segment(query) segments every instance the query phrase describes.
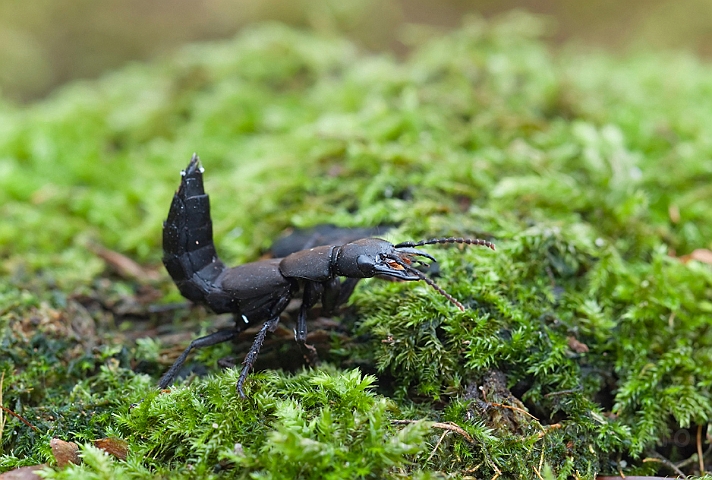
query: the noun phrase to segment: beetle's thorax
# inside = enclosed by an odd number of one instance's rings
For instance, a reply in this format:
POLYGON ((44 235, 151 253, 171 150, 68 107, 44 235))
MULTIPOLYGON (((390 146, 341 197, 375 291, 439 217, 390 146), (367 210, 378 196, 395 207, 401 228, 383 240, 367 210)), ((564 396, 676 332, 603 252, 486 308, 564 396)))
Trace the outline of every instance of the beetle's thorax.
POLYGON ((288 278, 295 278, 319 282, 323 282, 329 280, 332 276, 331 271, 333 262, 335 246, 322 246, 300 251, 289 255, 281 260, 279 264, 279 268, 282 274, 288 278))

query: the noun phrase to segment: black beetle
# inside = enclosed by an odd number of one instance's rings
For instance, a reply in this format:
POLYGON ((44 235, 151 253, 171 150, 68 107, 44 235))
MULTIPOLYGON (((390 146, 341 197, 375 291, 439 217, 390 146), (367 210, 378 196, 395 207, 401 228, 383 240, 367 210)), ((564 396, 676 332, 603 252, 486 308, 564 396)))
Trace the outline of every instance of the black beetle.
POLYGON ((432 256, 415 248, 423 245, 453 243, 479 245, 495 249, 491 242, 479 239, 445 238, 393 244, 379 238, 364 238, 341 245, 326 245, 299 251, 282 258, 267 259, 228 268, 218 258, 213 241, 209 199, 204 190, 202 172, 198 157, 194 154, 188 166, 182 173, 181 184, 174 196, 163 230, 163 263, 183 296, 196 303, 203 303, 217 313, 234 313, 236 324, 234 328, 221 330, 193 341, 160 379, 159 388, 163 389, 172 383, 191 350, 232 340, 249 324, 264 322, 243 362, 243 367, 236 386, 240 396, 244 397, 243 384, 254 363, 268 331, 274 331, 284 310, 292 297, 302 290, 302 300, 294 337, 308 362, 313 364, 317 361, 316 349, 307 343, 306 312, 320 300, 325 314, 329 314, 348 299, 360 279, 381 276, 407 281, 424 281, 463 311, 465 307, 412 265, 424 263, 418 257, 436 261, 432 256))

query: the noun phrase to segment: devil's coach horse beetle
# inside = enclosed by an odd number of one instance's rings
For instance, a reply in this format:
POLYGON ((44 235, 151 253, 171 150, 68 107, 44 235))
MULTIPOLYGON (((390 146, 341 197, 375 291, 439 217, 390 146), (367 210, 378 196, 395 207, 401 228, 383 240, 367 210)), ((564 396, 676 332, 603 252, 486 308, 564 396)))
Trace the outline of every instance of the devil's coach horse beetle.
POLYGON ((181 172, 181 183, 173 198, 167 218, 163 226, 163 263, 183 296, 196 303, 203 303, 217 313, 233 313, 236 324, 234 328, 219 331, 194 340, 161 378, 158 388, 163 389, 172 383, 191 350, 232 340, 250 324, 264 322, 244 360, 237 387, 240 396, 244 398, 243 384, 254 363, 268 331, 274 331, 284 310, 292 297, 302 290, 302 300, 295 332, 295 339, 308 362, 313 365, 317 360, 316 349, 307 343, 306 312, 320 300, 327 316, 350 297, 359 279, 382 276, 408 281, 424 281, 464 312, 463 305, 412 265, 424 263, 417 256, 436 261, 432 256, 415 248, 423 245, 456 243, 485 246, 495 250, 491 242, 479 239, 447 238, 392 244, 379 238, 365 238, 340 245, 326 245, 299 251, 282 258, 267 259, 228 268, 218 258, 213 241, 209 199, 204 190, 202 173, 198 157, 194 154, 186 170, 181 172))

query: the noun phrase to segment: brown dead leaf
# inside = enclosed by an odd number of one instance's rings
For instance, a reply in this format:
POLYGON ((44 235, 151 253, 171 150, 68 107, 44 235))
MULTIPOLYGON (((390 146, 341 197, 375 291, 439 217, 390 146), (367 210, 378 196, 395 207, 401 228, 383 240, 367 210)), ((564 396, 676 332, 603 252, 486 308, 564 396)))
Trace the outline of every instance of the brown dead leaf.
POLYGON ((23 467, 8 471, 4 473, 0 474, 0 480, 42 480, 35 472, 41 470, 47 466, 46 464, 40 464, 36 465, 23 467))
POLYGON ((668 208, 668 212, 670 220, 673 224, 677 224, 679 223, 681 218, 680 211, 678 206, 673 204, 670 204, 668 208))
POLYGON ((57 438, 53 438, 49 443, 58 466, 61 468, 71 464, 80 465, 81 460, 78 454, 78 447, 76 443, 72 442, 66 442, 57 438))
POLYGON ((88 245, 91 251, 101 258, 122 277, 130 280, 147 281, 157 281, 160 277, 158 272, 144 268, 132 259, 120 253, 108 249, 98 244, 92 243, 88 245))
POLYGON ((679 257, 680 261, 687 264, 690 260, 695 260, 704 263, 712 265, 712 251, 708 249, 697 249, 690 253, 690 254, 679 257))
POLYGON ((568 336, 567 338, 568 346, 571 350, 579 354, 583 353, 587 353, 589 351, 589 347, 585 344, 579 341, 573 336, 568 336))
POLYGON ((126 460, 128 452, 128 443, 122 439, 114 438, 103 438, 94 441, 94 445, 98 448, 108 453, 121 460, 126 460))

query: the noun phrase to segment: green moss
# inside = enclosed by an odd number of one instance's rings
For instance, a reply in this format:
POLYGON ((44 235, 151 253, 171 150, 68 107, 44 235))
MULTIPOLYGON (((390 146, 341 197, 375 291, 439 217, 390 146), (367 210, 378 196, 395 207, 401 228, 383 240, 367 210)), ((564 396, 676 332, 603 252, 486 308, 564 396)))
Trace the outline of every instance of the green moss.
MULTIPOLYGON (((4 371, 3 404, 36 426, 37 432, 10 416, 2 433, 0 470, 53 460, 47 443, 52 436, 83 443, 84 465, 47 474, 55 478, 170 477, 372 478, 441 475, 516 478, 594 478, 597 473, 669 473, 663 464, 642 460, 658 453, 677 463, 694 454, 696 428, 710 422, 712 274, 709 264, 677 258, 699 248, 712 248, 712 172, 706 132, 712 128, 712 69, 690 58, 648 54, 618 59, 603 54, 549 53, 538 38, 542 26, 531 16, 513 15, 488 24, 475 18, 450 34, 424 39, 404 61, 360 53, 348 41, 321 37, 275 25, 255 26, 232 41, 192 46, 161 63, 128 67, 97 82, 70 85, 47 100, 18 111, 4 106, 0 113, 0 269, 0 370, 4 371), (138 298, 148 289, 163 303, 180 298, 168 278, 119 281, 89 247, 98 243, 160 272, 160 228, 179 174, 194 150, 203 158, 219 253, 228 264, 255 259, 284 228, 329 222, 345 226, 399 225, 387 235, 394 240, 444 235, 493 237, 499 250, 432 248, 442 267, 438 283, 469 308, 461 313, 427 285, 366 281, 356 291, 345 314, 343 336, 333 335, 330 365, 294 374, 271 370, 250 377, 248 402, 236 397, 234 368, 160 394, 152 388, 165 365, 160 344, 146 340, 123 346, 117 327, 138 315, 146 321, 202 319, 201 327, 181 326, 186 332, 210 327, 215 318, 196 311, 153 315, 138 298), (128 439, 131 451, 126 462, 106 458, 89 443, 104 436, 128 439)), ((210 366, 228 347, 194 356, 210 366)))

